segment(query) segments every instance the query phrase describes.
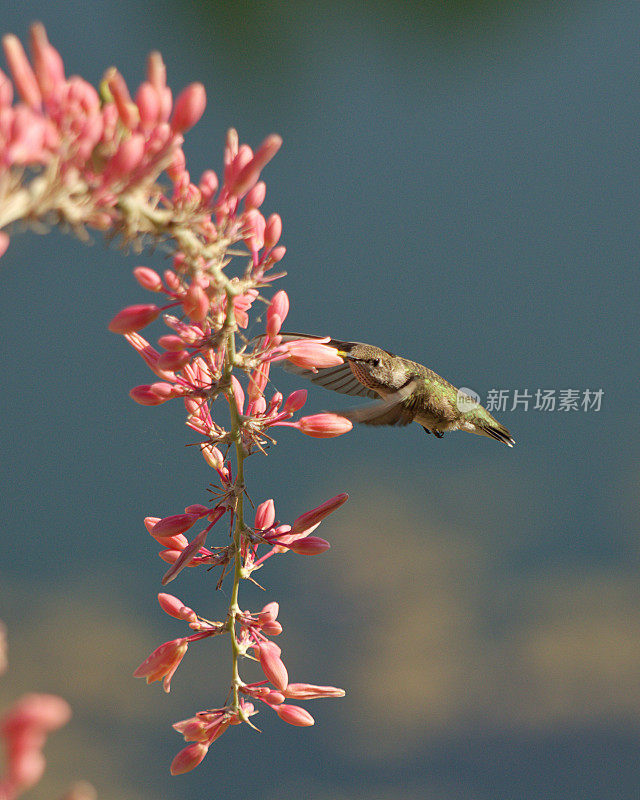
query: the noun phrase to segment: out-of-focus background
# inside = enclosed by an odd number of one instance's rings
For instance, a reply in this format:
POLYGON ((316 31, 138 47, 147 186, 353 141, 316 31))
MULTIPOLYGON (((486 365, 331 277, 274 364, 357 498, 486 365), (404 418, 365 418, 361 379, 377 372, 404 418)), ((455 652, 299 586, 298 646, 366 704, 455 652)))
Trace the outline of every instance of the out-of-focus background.
MULTIPOLYGON (((331 800, 511 800, 630 800, 640 793, 637 755, 640 712, 640 620, 638 578, 638 156, 640 4, 635 1, 401 2, 36 2, 4 7, 1 28, 26 38, 28 22, 41 19, 71 72, 97 83, 109 65, 117 64, 133 90, 143 78, 147 52, 161 49, 174 91, 197 79, 208 88, 209 108, 186 142, 192 175, 220 166, 225 132, 232 125, 252 147, 275 130, 285 146, 266 170, 266 212, 283 215, 287 278, 279 283, 292 299, 287 328, 374 343, 429 365, 459 386, 507 392, 507 409, 496 414, 518 440, 513 451, 481 437, 453 434, 438 442, 415 426, 400 430, 356 429, 346 437, 318 442, 283 428, 269 456, 249 462, 249 490, 255 503, 272 496, 283 522, 343 490, 352 497, 319 531, 333 546, 323 558, 284 557, 260 574, 266 590, 244 589, 244 608, 279 599, 285 632, 279 641, 292 679, 344 686, 347 697, 307 704, 317 721, 312 730, 288 727, 266 709, 258 719, 262 735, 245 727, 226 732, 194 773, 168 780, 168 764, 183 742, 169 723, 223 702, 230 669, 226 642, 193 645, 168 694, 131 677, 134 667, 160 642, 182 635, 184 628, 160 612, 155 599, 164 566, 142 524, 144 515, 166 516, 205 499, 211 473, 185 444, 193 440, 177 407, 141 408, 128 399, 129 387, 150 380, 143 362, 105 326, 121 306, 148 300, 129 273, 139 263, 163 269, 164 253, 123 256, 96 236, 89 247, 59 233, 16 235, 0 265, 2 371, 0 617, 8 624, 10 669, 0 681, 0 707, 25 690, 54 691, 71 701, 75 718, 48 744, 49 769, 32 798, 58 797, 73 777, 94 782, 101 800, 203 797, 331 800), (600 410, 535 411, 535 390, 603 390, 600 410), (515 390, 530 392, 529 408, 512 409, 515 390)), ((191 569, 169 588, 204 615, 217 619, 228 600, 228 587, 215 594, 215 575, 191 569)), ((343 399, 311 386, 309 411, 342 407, 343 399)), ((284 390, 298 386, 291 376, 273 374, 284 390)))

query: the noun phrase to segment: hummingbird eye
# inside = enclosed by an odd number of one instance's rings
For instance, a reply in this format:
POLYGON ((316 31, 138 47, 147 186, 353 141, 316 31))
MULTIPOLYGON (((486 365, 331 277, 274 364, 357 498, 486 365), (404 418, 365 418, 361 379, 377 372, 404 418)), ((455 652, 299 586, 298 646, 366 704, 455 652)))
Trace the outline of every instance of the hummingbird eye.
POLYGON ((373 358, 375 359, 371 359, 370 362, 373 367, 378 367, 380 363, 380 360, 377 358, 373 358))

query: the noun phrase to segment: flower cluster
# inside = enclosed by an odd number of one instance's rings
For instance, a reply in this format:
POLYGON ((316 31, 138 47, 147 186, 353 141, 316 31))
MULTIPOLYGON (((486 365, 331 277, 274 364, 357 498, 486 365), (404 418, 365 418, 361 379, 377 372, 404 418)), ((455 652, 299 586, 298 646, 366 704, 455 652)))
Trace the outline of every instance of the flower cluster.
POLYGON ((203 85, 191 84, 174 101, 160 54, 154 52, 148 59, 147 78, 133 95, 118 70, 108 69, 98 91, 78 77, 66 78, 61 57, 48 41, 42 25, 31 28, 31 62, 15 35, 2 40, 12 81, 0 71, 0 255, 10 243, 4 228, 12 222, 62 224, 84 238, 92 228, 136 246, 162 243, 173 259, 162 275, 147 265, 134 269, 137 284, 157 297, 156 302, 132 304, 117 313, 109 326, 137 351, 158 380, 131 389, 132 400, 151 407, 176 399, 186 408, 187 425, 202 438, 197 447, 216 476, 209 504, 191 504, 182 513, 145 519, 146 529, 162 547, 161 558, 170 565, 162 583, 175 579, 184 567, 219 567, 218 587, 231 572, 230 601, 222 622, 210 622, 171 595, 160 594, 162 609, 188 624, 194 633, 159 646, 135 672, 151 681, 163 679, 166 690, 190 643, 217 635, 228 635, 232 646, 230 690, 225 707, 202 711, 175 726, 190 744, 174 759, 172 773, 184 772, 200 763, 212 742, 230 725, 251 721, 257 703, 267 704, 284 722, 308 726, 314 721, 305 709, 285 701, 343 695, 337 688, 289 682, 279 647, 268 638, 281 633, 275 602, 256 612, 240 610, 239 583, 252 577, 271 556, 290 552, 307 555, 325 552, 330 543, 311 534, 324 519, 348 498, 342 493, 298 517, 291 525, 276 522, 273 499, 258 506, 253 529, 244 520, 245 460, 253 454, 265 454, 278 427, 291 427, 308 436, 326 439, 349 431, 352 422, 336 414, 298 415, 306 400, 306 391, 295 391, 285 398, 278 390, 266 397, 272 364, 285 360, 310 371, 343 363, 329 339, 299 340, 280 334, 290 306, 284 290, 265 298, 263 293, 285 274, 275 269, 285 254, 280 216, 261 214, 267 191, 260 174, 281 146, 280 136, 270 134, 256 150, 240 142, 234 129, 227 132, 221 176, 209 169, 192 182, 182 148, 184 134, 203 114, 206 102, 203 85), (249 684, 239 676, 240 659, 258 660, 267 681, 249 684), (265 309, 264 332, 250 339, 243 336, 255 308, 265 309), (167 327, 154 346, 139 332, 159 318, 167 327), (229 530, 213 546, 205 543, 213 528, 226 519, 229 530), (204 526, 189 540, 186 535, 197 522, 204 526))

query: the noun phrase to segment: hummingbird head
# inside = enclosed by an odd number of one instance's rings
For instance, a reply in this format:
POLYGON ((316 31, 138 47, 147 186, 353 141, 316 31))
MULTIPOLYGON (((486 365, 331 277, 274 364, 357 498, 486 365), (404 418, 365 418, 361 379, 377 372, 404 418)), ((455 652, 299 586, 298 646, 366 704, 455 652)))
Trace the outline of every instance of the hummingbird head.
POLYGON ((391 391, 399 390, 406 382, 407 374, 401 359, 386 351, 371 345, 352 343, 348 349, 338 350, 339 355, 343 357, 349 364, 353 373, 360 382, 374 390, 385 389, 391 391))

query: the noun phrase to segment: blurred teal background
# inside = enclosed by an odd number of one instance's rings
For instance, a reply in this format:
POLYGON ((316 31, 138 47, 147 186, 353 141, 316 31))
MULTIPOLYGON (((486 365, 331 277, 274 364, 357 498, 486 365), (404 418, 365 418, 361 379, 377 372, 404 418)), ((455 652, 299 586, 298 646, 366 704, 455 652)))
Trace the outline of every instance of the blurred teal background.
MULTIPOLYGON (((182 742, 169 723, 224 702, 230 666, 225 641, 191 647, 168 695, 130 676, 149 650, 184 630, 160 611, 155 600, 164 567, 141 523, 145 515, 165 516, 204 499, 211 474, 185 444, 193 440, 176 405, 147 410, 130 402, 128 388, 151 379, 141 360, 105 327, 121 306, 148 300, 129 273, 139 263, 163 269, 164 253, 124 256, 95 237, 89 248, 61 233, 16 235, 2 263, 2 534, 0 616, 9 627, 9 671, 0 681, 0 707, 25 690, 56 691, 73 703, 75 719, 48 744, 49 770, 32 798, 60 796, 70 779, 83 777, 96 785, 100 800, 203 797, 333 800, 530 800, 633 800, 640 795, 637 756, 640 709, 640 592, 638 588, 638 409, 639 5, 636 0, 601 2, 302 3, 286 2, 25 2, 2 11, 2 27, 24 39, 31 20, 43 21, 68 70, 94 82, 114 63, 136 90, 150 49, 162 51, 173 91, 197 79, 208 87, 208 112, 186 140, 191 173, 220 168, 225 131, 231 125, 253 147, 275 130, 285 146, 265 172, 268 190, 264 211, 283 217, 290 313, 287 328, 372 342, 431 366, 448 379, 486 395, 490 389, 604 389, 600 412, 497 412, 518 441, 513 451, 481 437, 453 434, 438 442, 415 426, 400 430, 358 429, 340 439, 315 442, 283 429, 268 457, 249 462, 249 491, 255 503, 272 496, 283 522, 342 490, 352 497, 319 531, 333 546, 321 559, 287 556, 260 574, 266 592, 244 589, 244 608, 279 599, 285 632, 279 641, 292 679, 344 686, 346 699, 305 704, 317 720, 314 729, 292 729, 266 710, 257 718, 263 734, 236 728, 217 741, 202 766, 187 776, 169 779, 167 766, 182 742)), ((215 595, 216 574, 191 570, 170 589, 205 616, 219 618, 228 599, 228 586, 215 595)), ((311 387, 309 411, 340 407, 341 399, 311 387)), ((278 388, 295 388, 295 378, 273 373, 278 388)))

